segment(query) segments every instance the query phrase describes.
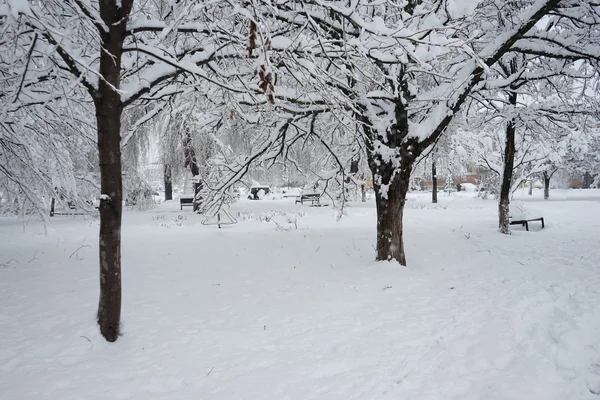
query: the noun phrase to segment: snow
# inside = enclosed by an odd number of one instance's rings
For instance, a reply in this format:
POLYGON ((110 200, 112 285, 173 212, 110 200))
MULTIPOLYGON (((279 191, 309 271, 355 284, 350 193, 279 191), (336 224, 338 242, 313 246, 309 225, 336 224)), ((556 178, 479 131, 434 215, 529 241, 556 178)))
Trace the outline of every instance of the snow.
POLYGON ((8 0, 8 4, 0 4, 0 16, 4 16, 10 14, 15 20, 18 19, 20 14, 30 15, 31 13, 30 7, 27 0, 8 0))
POLYGON ((240 223, 222 228, 201 225, 202 217, 180 209, 176 200, 146 212, 125 211, 123 233, 123 336, 113 345, 100 338, 94 319, 98 292, 97 220, 69 216, 52 218, 46 237, 40 223, 30 219, 24 232, 21 220, 0 217, 0 399, 8 399, 372 399, 597 399, 600 392, 600 247, 600 190, 551 192, 551 200, 545 202, 539 189, 531 196, 517 192, 520 201, 544 214, 547 226, 514 227, 510 236, 498 234, 495 201, 476 199, 474 193, 441 194, 437 206, 428 203, 429 193, 409 194, 405 214, 405 240, 409 267, 374 261, 375 213, 374 203, 354 203, 338 223, 331 208, 294 204, 294 198, 264 202, 241 200, 229 210, 240 223))
POLYGON ((273 49, 284 50, 292 46, 293 41, 284 36, 277 36, 272 38, 271 45, 273 49))
POLYGON ((461 186, 461 191, 470 192, 472 193, 477 191, 477 186, 474 184, 467 182, 465 182, 460 184, 461 186))

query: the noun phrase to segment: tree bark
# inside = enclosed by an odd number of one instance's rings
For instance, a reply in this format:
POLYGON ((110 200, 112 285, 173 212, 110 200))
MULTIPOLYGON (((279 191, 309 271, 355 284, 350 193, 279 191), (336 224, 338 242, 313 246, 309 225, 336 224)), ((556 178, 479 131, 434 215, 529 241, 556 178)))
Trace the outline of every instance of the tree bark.
POLYGON ((434 154, 432 165, 432 203, 435 203, 434 204, 438 202, 437 189, 437 178, 436 163, 435 156, 434 154))
POLYGON ((584 177, 583 188, 586 189, 590 189, 591 185, 593 181, 591 174, 589 172, 585 172, 584 177))
MULTIPOLYGON (((403 213, 407 194, 409 186, 410 172, 404 172, 393 181, 387 188, 387 192, 381 190, 381 185, 375 184, 375 189, 377 216, 377 260, 390 260, 394 259, 404 266, 407 266, 403 242, 403 213)), ((390 168, 391 166, 384 166, 390 168)))
POLYGON ((166 163, 165 162, 164 169, 164 187, 165 201, 172 200, 172 191, 173 193, 172 186, 172 172, 170 164, 166 163))
POLYGON ((408 138, 408 115, 402 102, 396 102, 396 123, 392 125, 386 139, 378 135, 365 124, 363 124, 367 137, 386 143, 389 149, 395 149, 397 160, 382 156, 381 152, 377 151, 373 148, 373 141, 367 141, 368 155, 368 161, 373 177, 376 199, 377 221, 377 234, 376 259, 381 261, 394 259, 403 266, 407 265, 403 241, 403 213, 410 182, 410 176, 415 160, 422 152, 423 148, 416 138, 408 138))
POLYGON ((366 202, 366 188, 365 184, 362 184, 361 187, 361 200, 362 202, 366 202))
POLYGON ((116 341, 120 332, 121 298, 121 248, 122 194, 121 137, 121 116, 122 110, 119 92, 123 38, 132 4, 132 0, 121 0, 118 5, 116 0, 101 0, 99 4, 100 16, 109 32, 100 32, 102 52, 100 50, 99 67, 100 78, 94 99, 97 122, 98 144, 102 194, 99 207, 100 217, 99 250, 100 272, 100 295, 98 311, 98 321, 101 333, 108 342, 116 341))
POLYGON ((53 217, 55 213, 55 198, 53 197, 51 198, 50 213, 50 217, 53 217))
MULTIPOLYGON (((506 139, 504 153, 504 168, 500 193, 499 204, 499 225, 500 231, 504 234, 510 234, 509 208, 510 206, 510 193, 512 182, 512 177, 514 165, 515 149, 515 120, 511 120, 507 123, 506 132, 506 139)), ((511 105, 516 106, 517 102, 517 92, 510 92, 508 98, 511 105)))
POLYGON ((202 184, 199 180, 200 176, 200 170, 197 159, 195 149, 194 150, 191 134, 186 128, 183 134, 184 167, 189 168, 191 172, 194 179, 199 179, 194 184, 194 195, 193 210, 194 212, 198 211, 199 205, 196 199, 199 193, 202 188, 202 184))
POLYGON ((544 184, 544 199, 547 200, 549 199, 550 183, 551 179, 553 176, 558 170, 559 169, 555 167, 543 172, 544 184))

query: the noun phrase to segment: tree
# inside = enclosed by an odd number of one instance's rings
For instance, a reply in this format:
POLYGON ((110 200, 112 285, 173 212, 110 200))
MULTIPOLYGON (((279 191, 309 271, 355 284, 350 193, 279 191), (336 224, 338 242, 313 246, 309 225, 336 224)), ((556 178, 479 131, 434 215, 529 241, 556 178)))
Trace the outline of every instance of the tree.
MULTIPOLYGON (((363 142, 374 181, 377 209, 377 260, 396 260, 406 266, 403 242, 402 216, 411 173, 418 158, 439 139, 468 97, 485 86, 490 68, 512 49, 534 52, 544 43, 557 41, 550 51, 563 54, 573 51, 566 42, 578 35, 596 37, 594 17, 598 10, 570 1, 521 1, 507 4, 499 1, 472 2, 465 8, 453 2, 423 2, 410 0, 401 8, 391 4, 370 4, 302 1, 278 4, 263 11, 264 24, 276 32, 290 32, 287 37, 272 37, 271 48, 277 52, 278 61, 269 64, 278 78, 274 93, 275 100, 287 103, 278 110, 289 115, 279 127, 277 136, 265 136, 261 150, 248 158, 254 160, 278 147, 293 142, 299 136, 322 138, 324 133, 316 128, 335 120, 346 136, 354 135, 363 142), (556 27, 551 40, 546 29, 550 26, 556 27), (587 22, 580 26, 579 18, 587 22)), ((596 51, 597 47, 586 37, 584 51, 596 51)), ((328 146, 332 154, 338 153, 334 146, 328 146)), ((230 175, 235 182, 238 172, 230 175)))
POLYGON ((474 130, 490 123, 504 127, 502 132, 496 129, 473 138, 463 133, 455 136, 458 143, 470 148, 469 153, 474 154, 481 165, 486 167, 500 176, 499 206, 499 228, 502 233, 509 234, 509 205, 512 194, 519 185, 548 169, 549 165, 559 165, 565 156, 565 150, 573 139, 572 131, 590 124, 585 120, 596 113, 595 102, 585 89, 589 83, 598 79, 597 70, 589 71, 597 56, 584 53, 566 56, 550 52, 535 51, 530 54, 522 50, 512 51, 501 59, 491 70, 497 76, 488 80, 485 89, 476 94, 470 104, 467 123, 474 130))
POLYGON ((252 75, 252 68, 242 61, 247 58, 246 42, 244 36, 235 33, 247 25, 233 5, 224 1, 206 5, 211 10, 194 8, 188 0, 168 4, 144 2, 137 3, 132 0, 100 0, 96 3, 74 0, 51 0, 42 3, 10 2, 2 8, 5 25, 1 52, 8 50, 12 40, 18 44, 19 52, 11 51, 13 65, 23 53, 45 62, 46 69, 23 68, 22 79, 18 90, 33 93, 41 87, 46 97, 43 101, 19 97, 19 106, 28 107, 36 103, 54 105, 52 101, 66 96, 66 89, 56 93, 48 89, 58 84, 65 88, 72 88, 71 79, 76 78, 78 94, 88 94, 95 116, 100 169, 100 242, 99 250, 100 272, 100 294, 98 318, 101 333, 109 342, 118 339, 121 307, 121 223, 123 191, 121 150, 122 114, 127 107, 138 102, 157 103, 150 113, 159 111, 166 98, 178 92, 187 77, 198 87, 209 82, 233 91, 240 91, 226 81, 227 75, 216 63, 237 59, 241 72, 237 76, 252 75))

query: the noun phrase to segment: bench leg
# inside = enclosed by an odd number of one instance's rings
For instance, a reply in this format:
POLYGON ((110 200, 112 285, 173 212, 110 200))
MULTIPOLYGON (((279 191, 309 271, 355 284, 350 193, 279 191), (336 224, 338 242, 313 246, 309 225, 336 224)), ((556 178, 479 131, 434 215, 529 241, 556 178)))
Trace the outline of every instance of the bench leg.
POLYGON ((544 218, 541 218, 542 226, 543 229, 545 226, 544 222, 544 218))
POLYGON ((529 231, 528 224, 528 222, 525 222, 526 231, 529 231))

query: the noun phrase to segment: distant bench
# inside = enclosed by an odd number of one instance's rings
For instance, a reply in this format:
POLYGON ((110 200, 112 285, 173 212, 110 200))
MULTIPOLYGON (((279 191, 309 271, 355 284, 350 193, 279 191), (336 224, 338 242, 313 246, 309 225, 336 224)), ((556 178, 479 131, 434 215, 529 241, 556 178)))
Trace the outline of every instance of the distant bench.
POLYGON ((180 209, 182 210, 184 206, 194 206, 194 198, 193 196, 191 197, 180 197, 180 209))
POLYGON ((296 197, 295 204, 299 203, 304 204, 304 201, 309 201, 314 205, 315 203, 320 206, 320 194, 304 194, 300 196, 296 197))
POLYGON ((510 225, 521 225, 526 227, 526 231, 529 231, 529 222, 541 221, 542 226, 542 230, 545 226, 544 220, 543 216, 538 218, 526 219, 521 218, 519 219, 515 219, 511 220, 510 225))

